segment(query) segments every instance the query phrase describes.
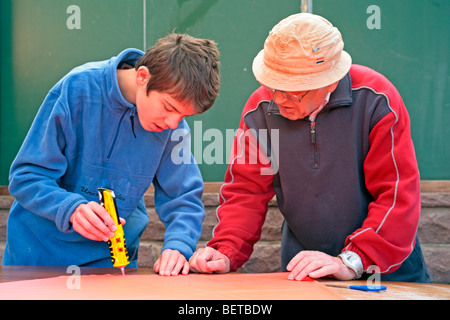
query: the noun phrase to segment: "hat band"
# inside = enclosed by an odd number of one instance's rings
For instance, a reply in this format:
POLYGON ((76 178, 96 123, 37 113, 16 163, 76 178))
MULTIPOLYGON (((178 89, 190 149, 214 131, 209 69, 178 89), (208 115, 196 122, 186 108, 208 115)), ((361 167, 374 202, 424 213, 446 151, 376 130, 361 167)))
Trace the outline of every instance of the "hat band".
POLYGON ((270 59, 264 55, 264 63, 266 67, 272 70, 277 73, 284 73, 290 75, 304 75, 318 73, 328 70, 332 69, 336 64, 339 60, 341 55, 333 57, 333 59, 328 59, 324 56, 321 56, 312 61, 308 59, 307 63, 302 63, 304 62, 298 60, 294 63, 287 64, 280 64, 279 60, 270 59))

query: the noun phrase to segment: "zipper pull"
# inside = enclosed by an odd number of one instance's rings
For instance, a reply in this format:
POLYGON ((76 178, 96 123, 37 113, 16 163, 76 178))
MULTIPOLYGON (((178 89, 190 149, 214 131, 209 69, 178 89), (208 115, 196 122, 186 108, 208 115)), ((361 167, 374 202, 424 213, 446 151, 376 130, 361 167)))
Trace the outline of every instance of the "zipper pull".
POLYGON ((130 116, 131 126, 132 132, 134 136, 135 139, 136 137, 136 136, 134 128, 134 119, 136 111, 136 107, 134 107, 131 111, 130 116))
POLYGON ((316 124, 314 120, 312 123, 311 121, 311 143, 314 144, 316 143, 316 132, 315 127, 316 129, 316 124))

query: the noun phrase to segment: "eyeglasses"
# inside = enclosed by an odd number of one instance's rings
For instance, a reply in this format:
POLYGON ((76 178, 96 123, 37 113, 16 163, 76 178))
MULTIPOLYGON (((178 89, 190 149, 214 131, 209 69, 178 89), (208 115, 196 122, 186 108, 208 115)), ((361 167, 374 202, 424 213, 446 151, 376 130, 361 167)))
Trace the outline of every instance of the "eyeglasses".
POLYGON ((277 94, 278 95, 293 102, 301 102, 304 97, 310 92, 310 90, 306 91, 307 92, 300 97, 296 95, 288 93, 284 91, 273 89, 266 86, 262 85, 271 95, 272 99, 276 98, 277 94))

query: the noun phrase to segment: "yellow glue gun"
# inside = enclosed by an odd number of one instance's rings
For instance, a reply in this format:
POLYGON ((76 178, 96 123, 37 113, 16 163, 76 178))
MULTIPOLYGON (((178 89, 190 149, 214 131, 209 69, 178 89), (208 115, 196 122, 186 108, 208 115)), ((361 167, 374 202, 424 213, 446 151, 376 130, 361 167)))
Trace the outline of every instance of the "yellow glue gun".
POLYGON ((111 259, 114 267, 117 267, 121 269, 123 276, 125 266, 129 264, 129 258, 124 235, 124 231, 120 221, 115 198, 115 194, 112 190, 105 188, 98 188, 100 203, 106 210, 110 215, 116 224, 117 228, 113 237, 109 239, 108 244, 110 249, 111 259))

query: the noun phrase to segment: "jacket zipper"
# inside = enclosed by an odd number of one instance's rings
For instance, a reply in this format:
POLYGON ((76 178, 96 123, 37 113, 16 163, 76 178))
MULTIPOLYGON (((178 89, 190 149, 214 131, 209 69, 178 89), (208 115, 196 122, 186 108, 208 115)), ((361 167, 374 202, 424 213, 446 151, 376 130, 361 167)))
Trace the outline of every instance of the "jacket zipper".
POLYGON ((314 164, 314 168, 318 168, 319 167, 318 158, 318 153, 316 139, 316 123, 315 121, 311 121, 310 123, 311 129, 311 143, 313 146, 313 154, 314 164))
MULTIPOLYGON (((115 148, 120 130, 121 125, 128 111, 128 110, 123 113, 123 114, 120 118, 120 119, 116 128, 114 137, 108 152, 106 160, 109 161, 115 148)), ((135 138, 137 138, 136 137, 134 129, 134 119, 136 111, 136 107, 134 107, 130 112, 130 119, 132 132, 135 138)))
MULTIPOLYGON (((311 143, 313 146, 313 168, 318 169, 319 167, 319 160, 318 149, 316 141, 316 122, 315 120, 313 121, 310 120, 310 139, 311 143)), ((278 112, 268 111, 268 115, 277 114, 275 115, 280 115, 280 113, 278 112)))
POLYGON ((131 128, 134 138, 136 138, 136 136, 134 126, 134 120, 136 112, 137 107, 135 106, 134 106, 131 111, 130 116, 131 128))

